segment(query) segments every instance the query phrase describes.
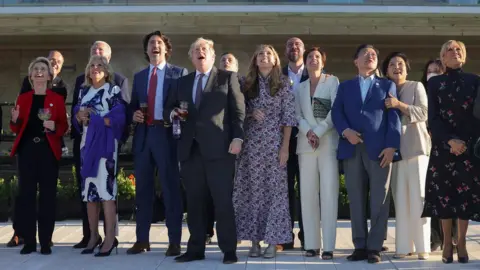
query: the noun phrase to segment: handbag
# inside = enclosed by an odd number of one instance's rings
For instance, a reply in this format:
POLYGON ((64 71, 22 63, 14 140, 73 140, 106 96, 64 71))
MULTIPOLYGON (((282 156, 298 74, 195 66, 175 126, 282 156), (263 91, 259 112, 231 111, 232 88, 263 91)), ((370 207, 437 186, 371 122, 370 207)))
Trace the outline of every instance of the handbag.
POLYGON ((331 100, 329 99, 320 98, 316 97, 313 97, 312 107, 313 109, 313 114, 315 118, 326 118, 331 109, 331 100))

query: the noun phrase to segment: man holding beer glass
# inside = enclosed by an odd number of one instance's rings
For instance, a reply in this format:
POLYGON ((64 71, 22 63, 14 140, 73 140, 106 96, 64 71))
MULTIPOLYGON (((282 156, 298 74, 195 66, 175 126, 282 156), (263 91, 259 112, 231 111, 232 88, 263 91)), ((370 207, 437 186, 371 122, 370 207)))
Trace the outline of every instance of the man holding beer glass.
POLYGON ((179 171, 176 150, 176 142, 173 137, 172 128, 165 126, 163 116, 163 106, 173 83, 178 78, 187 74, 187 69, 166 63, 172 52, 172 46, 168 37, 159 31, 155 31, 145 36, 143 40, 144 53, 150 65, 134 75, 132 91, 132 99, 130 105, 133 112, 133 121, 136 123, 132 146, 134 155, 134 168, 136 179, 136 233, 137 241, 131 248, 127 250, 127 254, 136 254, 146 251, 150 251, 149 234, 152 217, 154 194, 154 170, 158 168, 164 200, 166 219, 166 225, 168 229, 169 245, 165 256, 176 256, 180 254, 180 245, 183 211, 180 188, 179 171))

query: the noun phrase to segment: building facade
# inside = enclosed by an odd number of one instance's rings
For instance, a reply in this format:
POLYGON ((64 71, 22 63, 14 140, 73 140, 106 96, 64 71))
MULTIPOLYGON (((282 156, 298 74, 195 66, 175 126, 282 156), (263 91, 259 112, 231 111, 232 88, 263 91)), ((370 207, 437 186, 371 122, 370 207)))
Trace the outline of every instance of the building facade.
MULTIPOLYGON (((15 102, 22 78, 26 75, 29 62, 37 56, 45 56, 51 48, 61 51, 65 58, 64 70, 61 75, 72 88, 76 76, 84 71, 88 59, 90 46, 94 40, 104 40, 112 46, 112 64, 115 70, 132 79, 134 74, 147 64, 143 57, 142 36, 154 30, 160 30, 170 37, 174 47, 171 62, 192 69, 187 53, 191 43, 199 36, 215 40, 217 56, 227 51, 235 54, 239 60, 240 73, 244 73, 257 44, 272 44, 282 56, 286 40, 293 35, 303 39, 307 46, 321 46, 327 53, 326 70, 344 80, 350 78, 356 73, 352 57, 356 46, 363 43, 372 43, 380 49, 380 59, 391 51, 403 51, 412 59, 412 68, 409 79, 420 79, 421 70, 428 59, 438 57, 441 44, 450 39, 459 39, 466 43, 468 54, 466 70, 474 72, 480 70, 480 62, 477 58, 480 54, 480 20, 477 15, 480 11, 479 1, 461 0, 304 0, 257 1, 247 0, 180 0, 144 1, 138 0, 63 0, 30 0, 24 1, 0 0, 0 102, 15 102)), ((4 117, 8 119, 8 110, 4 107, 4 117)), ((67 101, 72 99, 71 92, 67 101)))

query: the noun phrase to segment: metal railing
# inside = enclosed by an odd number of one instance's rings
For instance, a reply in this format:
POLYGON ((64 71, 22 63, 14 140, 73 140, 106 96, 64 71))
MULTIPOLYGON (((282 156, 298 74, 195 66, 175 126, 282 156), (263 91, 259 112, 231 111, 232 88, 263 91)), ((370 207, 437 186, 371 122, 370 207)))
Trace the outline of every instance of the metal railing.
POLYGON ((0 0, 0 5, 4 7, 23 6, 52 6, 105 5, 129 5, 133 6, 138 5, 180 5, 184 4, 191 5, 214 4, 221 5, 244 4, 269 5, 301 4, 346 5, 379 5, 402 6, 457 6, 480 5, 480 0, 0 0))

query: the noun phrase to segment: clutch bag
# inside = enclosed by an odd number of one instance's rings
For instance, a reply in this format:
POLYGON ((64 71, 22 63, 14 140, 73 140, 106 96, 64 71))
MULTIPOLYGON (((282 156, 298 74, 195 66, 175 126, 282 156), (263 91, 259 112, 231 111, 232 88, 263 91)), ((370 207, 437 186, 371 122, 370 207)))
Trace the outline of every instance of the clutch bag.
POLYGON ((326 118, 331 109, 331 100, 329 99, 320 98, 314 97, 313 100, 312 104, 314 117, 317 118, 326 118))

